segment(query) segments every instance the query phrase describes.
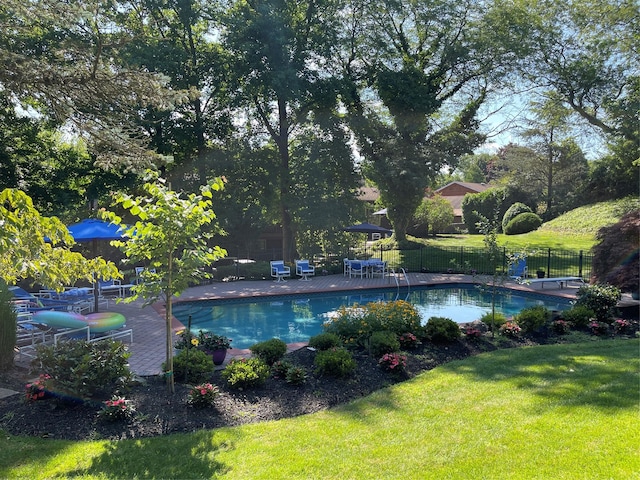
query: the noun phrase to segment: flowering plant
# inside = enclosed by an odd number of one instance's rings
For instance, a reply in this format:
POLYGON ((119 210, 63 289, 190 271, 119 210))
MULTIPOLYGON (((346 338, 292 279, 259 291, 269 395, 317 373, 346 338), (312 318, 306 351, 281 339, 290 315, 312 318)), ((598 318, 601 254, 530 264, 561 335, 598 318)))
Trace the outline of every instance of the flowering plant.
POLYGON ((503 335, 511 337, 517 337, 521 331, 521 327, 517 325, 517 323, 511 321, 507 321, 501 326, 499 330, 503 335))
POLYGON ((387 353, 380 358, 378 362, 381 367, 388 371, 397 372, 403 371, 406 367, 406 356, 395 353, 387 353))
POLYGON ((218 387, 213 385, 210 383, 203 383, 190 388, 188 395, 187 403, 196 407, 206 407, 212 405, 216 397, 219 393, 218 387))
POLYGON ((565 334, 569 332, 571 325, 569 322, 563 319, 556 319, 552 324, 552 330, 558 334, 565 334))
POLYGON ((178 339, 173 346, 177 349, 183 349, 189 347, 198 347, 199 341, 197 337, 189 330, 187 329, 176 332, 178 339))
POLYGON ((31 383, 26 384, 25 388, 26 390, 26 399, 29 401, 33 401, 43 399, 46 397, 46 390, 48 382, 51 378, 49 374, 41 374, 37 380, 31 383))
POLYGON ((111 399, 104 402, 101 409, 98 413, 99 418, 110 421, 116 421, 126 419, 132 417, 135 413, 135 408, 131 400, 128 400, 123 397, 115 396, 111 399))
POLYGON ((606 334, 608 330, 608 326, 606 323, 597 321, 598 320, 594 320, 589 323, 588 326, 592 333, 592 334, 597 335, 604 335, 606 334))
POLYGON ((199 343, 199 348, 207 351, 211 351, 225 349, 223 350, 229 349, 231 344, 232 340, 225 336, 213 334, 212 332, 207 332, 200 330, 197 339, 199 343))
POLYGON ((482 331, 479 329, 475 327, 466 327, 464 331, 464 334, 469 338, 478 338, 482 335, 482 331))
POLYGON ((617 333, 622 333, 626 330, 631 326, 630 322, 624 319, 620 318, 617 318, 613 323, 614 331, 617 333))
POLYGON ((414 334, 409 332, 401 334, 398 338, 400 344, 403 349, 412 349, 416 347, 420 342, 414 334))

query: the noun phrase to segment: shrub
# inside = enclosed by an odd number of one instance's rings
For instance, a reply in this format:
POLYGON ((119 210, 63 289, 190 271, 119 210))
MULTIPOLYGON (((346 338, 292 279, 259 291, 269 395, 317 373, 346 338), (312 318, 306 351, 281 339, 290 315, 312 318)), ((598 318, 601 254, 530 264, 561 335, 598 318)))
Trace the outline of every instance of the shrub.
POLYGON ((301 385, 305 383, 307 378, 307 374, 306 370, 302 367, 298 366, 292 366, 287 370, 285 378, 286 382, 292 385, 301 385))
POLYGON ((310 338, 308 344, 309 346, 318 350, 327 350, 331 348, 341 346, 341 340, 339 336, 333 333, 326 332, 314 336, 310 338))
POLYGON ((282 339, 273 338, 272 339, 257 343, 250 347, 250 351, 256 356, 264 361, 268 366, 272 365, 286 354, 287 350, 287 345, 282 339))
POLYGON ((576 305, 581 306, 585 306, 593 311, 598 321, 607 321, 613 317, 614 309, 621 297, 620 289, 614 286, 605 284, 597 284, 593 285, 585 285, 580 287, 576 293, 576 305))
POLYGON ((533 213, 531 208, 525 204, 520 202, 516 202, 509 207, 505 213, 502 220, 502 229, 504 233, 510 221, 520 214, 525 213, 533 213))
POLYGON ((486 312, 488 313, 483 314, 480 320, 483 323, 489 326, 493 325, 493 328, 498 328, 506 322, 507 320, 506 316, 500 312, 495 312, 495 315, 491 312, 486 312))
POLYGON ((396 373, 403 372, 406 367, 406 356, 395 353, 386 353, 379 359, 378 363, 384 370, 389 371, 396 373))
MULTIPOLYGON (((210 377, 214 369, 214 365, 211 356, 197 349, 190 348, 188 349, 180 350, 178 354, 174 357, 174 377, 176 381, 189 382, 193 382, 198 383, 207 381, 210 377)), ((163 370, 166 370, 166 365, 163 364, 163 370)))
POLYGON ((379 331, 373 333, 370 339, 369 349, 372 355, 377 358, 387 353, 397 352, 400 348, 400 344, 395 333, 388 331, 379 331))
POLYGON ((620 318, 614 320, 612 324, 613 329, 615 334, 622 334, 627 332, 631 330, 632 325, 630 321, 620 318))
POLYGON ((499 329, 500 333, 506 336, 514 338, 519 336, 521 332, 520 326, 516 323, 512 321, 507 321, 499 329))
POLYGON ((124 397, 114 396, 111 400, 104 401, 101 409, 98 413, 98 417, 103 420, 114 422, 116 421, 125 420, 134 416, 136 410, 132 401, 124 398, 124 397))
POLYGON ((47 390, 49 387, 50 379, 51 377, 47 374, 40 374, 39 378, 36 381, 26 384, 25 388, 26 400, 29 401, 34 401, 43 399, 47 398, 47 390))
POLYGON ((586 306, 582 305, 575 305, 571 308, 563 312, 564 319, 579 328, 586 327, 591 319, 595 317, 595 313, 591 309, 586 306))
POLYGON ((523 332, 528 333, 537 331, 545 325, 550 316, 550 311, 543 306, 537 305, 538 306, 527 307, 523 309, 516 315, 514 317, 515 322, 520 326, 523 332))
POLYGON ((372 331, 370 322, 371 318, 366 308, 357 304, 352 306, 341 306, 337 311, 335 317, 324 323, 325 332, 337 335, 345 345, 364 347, 368 338, 372 331))
POLYGON ((539 228, 543 222, 541 218, 534 213, 530 212, 528 213, 522 213, 518 215, 509 222, 504 230, 505 235, 517 235, 531 232, 539 228))
POLYGON ((230 387, 238 389, 252 388, 260 386, 264 384, 268 378, 270 373, 270 368, 261 358, 255 357, 247 359, 232 359, 224 369, 221 374, 230 387))
POLYGON ((468 326, 464 329, 464 333, 467 338, 472 339, 476 339, 481 337, 483 333, 479 328, 472 326, 468 326))
POLYGON ((128 367, 128 360, 130 353, 126 351, 126 347, 121 341, 106 340, 98 342, 88 342, 84 340, 70 340, 53 345, 40 345, 36 347, 36 357, 32 363, 34 367, 40 368, 49 375, 52 388, 60 390, 71 396, 79 398, 87 398, 99 393, 112 394, 119 388, 127 385, 132 378, 132 374, 128 367))
POLYGON ((425 329, 426 335, 432 342, 437 343, 452 342, 458 339, 461 333, 459 325, 451 319, 443 317, 432 317, 428 319, 425 329))
POLYGON ((288 371, 293 365, 290 361, 286 360, 279 360, 274 363, 271 368, 272 375, 277 378, 285 378, 288 371))
POLYGON ((589 323, 588 326, 592 333, 592 334, 600 336, 608 334, 609 326, 607 323, 595 320, 589 323))
POLYGON ((200 408, 211 406, 214 402, 219 393, 218 387, 213 385, 210 383, 202 383, 198 385, 192 386, 188 393, 187 404, 200 408))
POLYGON ((337 377, 345 377, 354 372, 357 365, 350 352, 343 348, 334 348, 324 351, 318 352, 314 361, 317 374, 326 375, 337 377))

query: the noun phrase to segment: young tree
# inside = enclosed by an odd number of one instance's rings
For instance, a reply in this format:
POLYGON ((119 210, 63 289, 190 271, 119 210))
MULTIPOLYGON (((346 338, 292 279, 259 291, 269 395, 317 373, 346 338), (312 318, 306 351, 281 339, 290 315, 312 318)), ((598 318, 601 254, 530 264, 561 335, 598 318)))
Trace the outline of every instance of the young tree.
POLYGON ((440 195, 434 195, 424 199, 416 211, 415 215, 415 219, 419 224, 426 225, 428 233, 434 236, 440 232, 444 232, 447 227, 454 221, 454 214, 452 205, 440 195))
POLYGON ((111 242, 121 249, 131 261, 149 263, 149 268, 142 273, 142 282, 133 288, 133 294, 124 301, 132 301, 140 297, 145 298, 145 306, 163 298, 165 303, 166 347, 166 371, 168 388, 174 393, 172 318, 172 298, 178 295, 196 280, 210 276, 203 268, 225 256, 227 252, 218 246, 210 247, 206 241, 215 233, 220 233, 219 228, 211 223, 217 218, 212 208, 212 192, 223 189, 223 179, 215 179, 200 188, 200 194, 190 193, 184 199, 181 194, 170 189, 164 179, 158 178, 154 183, 145 183, 143 188, 147 196, 133 197, 126 194, 116 195, 115 202, 139 220, 132 225, 127 225, 113 212, 103 212, 104 217, 121 226, 125 231, 126 240, 111 242))

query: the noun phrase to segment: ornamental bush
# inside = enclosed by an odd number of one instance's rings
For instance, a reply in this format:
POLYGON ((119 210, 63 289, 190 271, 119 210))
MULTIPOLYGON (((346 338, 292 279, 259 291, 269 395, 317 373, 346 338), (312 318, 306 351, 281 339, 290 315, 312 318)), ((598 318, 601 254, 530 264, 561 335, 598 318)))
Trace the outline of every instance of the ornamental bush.
POLYGON ((379 331, 373 333, 371 337, 369 346, 371 355, 378 358, 387 353, 392 353, 400 350, 400 343, 395 333, 390 331, 379 331))
POLYGON ((598 321, 605 322, 610 322, 614 315, 616 305, 621 298, 621 293, 620 289, 614 286, 605 284, 596 284, 594 285, 585 285, 580 287, 576 293, 576 306, 585 306, 593 311, 598 321))
POLYGON ((200 408, 208 407, 213 405, 216 397, 219 395, 219 388, 211 383, 202 383, 191 387, 188 394, 187 401, 188 404, 195 407, 200 408))
POLYGON ((49 375, 52 388, 62 391, 71 396, 78 398, 89 398, 98 393, 111 395, 120 388, 128 385, 133 376, 128 366, 129 353, 126 346, 120 341, 106 340, 95 342, 89 342, 85 340, 70 340, 53 345, 40 345, 36 347, 36 356, 32 363, 33 366, 49 375))
MULTIPOLYGON (((196 383, 208 381, 214 369, 214 364, 211 356, 200 350, 193 348, 180 350, 174 358, 174 377, 176 381, 185 382, 194 382, 196 383)), ((163 370, 166 371, 166 367, 163 363, 163 370)))
POLYGON ((505 213, 502 220, 502 225, 503 233, 506 229, 506 228, 510 221, 520 214, 525 213, 533 213, 531 208, 525 204, 520 202, 516 202, 509 207, 505 213))
POLYGON ((521 310, 518 314, 514 316, 514 320, 521 328, 523 332, 528 333, 535 332, 544 326, 550 317, 550 312, 546 307, 539 305, 528 307, 521 310))
POLYGON ((283 340, 275 338, 257 343, 250 347, 250 351, 256 356, 264 361, 268 366, 272 365, 286 354, 287 346, 283 340))
POLYGON ((339 336, 333 333, 325 332, 314 336, 310 338, 308 344, 309 346, 318 350, 326 350, 335 347, 341 346, 342 342, 339 336))
POLYGON ((541 218, 534 213, 530 212, 526 213, 522 213, 513 218, 506 226, 504 230, 504 235, 517 235, 531 232, 539 228, 543 222, 541 218))
POLYGON ((350 352, 343 348, 331 348, 331 349, 319 352, 317 354, 314 360, 316 367, 316 374, 338 377, 345 377, 351 374, 355 371, 357 365, 350 352))
POLYGON ((260 386, 264 384, 270 375, 270 367, 261 358, 253 357, 252 358, 232 359, 223 370, 221 374, 231 388, 240 389, 252 388, 260 386))
POLYGON ((584 305, 575 305, 567 310, 563 312, 563 318, 570 323, 578 328, 582 328, 586 327, 591 319, 595 318, 595 314, 593 310, 584 305))
POLYGON ((443 343, 452 342, 458 339, 461 335, 460 326, 454 321, 448 318, 442 317, 432 317, 429 318, 425 327, 425 333, 430 340, 435 343, 443 343))

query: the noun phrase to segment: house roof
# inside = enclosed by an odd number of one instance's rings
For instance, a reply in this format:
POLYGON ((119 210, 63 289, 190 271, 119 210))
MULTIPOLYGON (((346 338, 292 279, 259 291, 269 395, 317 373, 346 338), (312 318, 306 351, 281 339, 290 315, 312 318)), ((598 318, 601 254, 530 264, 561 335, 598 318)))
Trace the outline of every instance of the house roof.
POLYGON ((462 182, 458 181, 454 181, 434 191, 437 193, 447 197, 446 192, 450 190, 466 190, 465 194, 466 193, 478 193, 486 190, 491 187, 484 183, 462 182))
POLYGON ((379 190, 374 187, 362 186, 359 190, 358 196, 360 200, 370 202, 375 202, 380 196, 379 190))

